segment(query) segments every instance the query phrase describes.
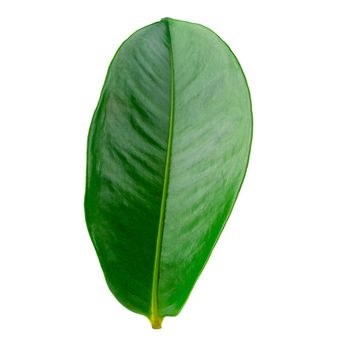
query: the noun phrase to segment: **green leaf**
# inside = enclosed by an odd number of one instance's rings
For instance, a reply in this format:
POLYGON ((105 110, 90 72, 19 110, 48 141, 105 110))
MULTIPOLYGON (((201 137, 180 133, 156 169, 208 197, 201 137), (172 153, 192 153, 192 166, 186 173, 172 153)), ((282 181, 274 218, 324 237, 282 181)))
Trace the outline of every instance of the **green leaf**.
POLYGON ((160 328, 164 316, 175 316, 180 312, 209 257, 229 216, 242 184, 248 163, 252 137, 252 114, 250 96, 246 80, 239 63, 227 45, 212 31, 201 25, 166 18, 137 31, 122 44, 111 63, 91 125, 88 139, 85 213, 88 229, 110 290, 125 307, 148 317, 154 328, 160 328))

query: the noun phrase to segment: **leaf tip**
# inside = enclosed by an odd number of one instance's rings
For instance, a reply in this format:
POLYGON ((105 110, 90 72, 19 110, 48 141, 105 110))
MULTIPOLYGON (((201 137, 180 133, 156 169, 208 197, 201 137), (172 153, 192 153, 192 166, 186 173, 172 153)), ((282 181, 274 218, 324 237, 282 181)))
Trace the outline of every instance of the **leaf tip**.
POLYGON ((175 20, 169 17, 165 17, 160 20, 162 21, 169 21, 167 22, 171 21, 175 20))

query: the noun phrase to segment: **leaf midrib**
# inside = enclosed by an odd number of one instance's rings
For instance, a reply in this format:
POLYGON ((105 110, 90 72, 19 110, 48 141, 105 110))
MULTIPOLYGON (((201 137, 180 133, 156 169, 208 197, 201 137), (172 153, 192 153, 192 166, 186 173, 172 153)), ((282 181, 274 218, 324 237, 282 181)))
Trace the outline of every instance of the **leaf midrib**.
POLYGON ((165 164, 164 179, 161 202, 159 222, 157 236, 156 249, 152 284, 151 303, 151 321, 153 326, 160 328, 161 324, 162 318, 159 314, 158 295, 160 264, 161 252, 164 228, 166 205, 169 184, 170 166, 173 134, 174 114, 174 66, 172 44, 169 23, 169 18, 161 19, 166 25, 169 38, 169 52, 171 76, 171 93, 170 110, 169 123, 167 147, 166 160, 165 164))

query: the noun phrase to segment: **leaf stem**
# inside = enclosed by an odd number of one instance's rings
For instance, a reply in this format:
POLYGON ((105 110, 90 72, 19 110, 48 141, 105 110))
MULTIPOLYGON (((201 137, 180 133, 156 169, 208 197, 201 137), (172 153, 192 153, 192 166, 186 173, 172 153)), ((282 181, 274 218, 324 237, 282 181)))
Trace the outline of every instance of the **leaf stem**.
POLYGON ((153 329, 160 329, 162 328, 162 324, 163 318, 159 317, 158 315, 156 316, 152 315, 150 319, 151 323, 153 329))

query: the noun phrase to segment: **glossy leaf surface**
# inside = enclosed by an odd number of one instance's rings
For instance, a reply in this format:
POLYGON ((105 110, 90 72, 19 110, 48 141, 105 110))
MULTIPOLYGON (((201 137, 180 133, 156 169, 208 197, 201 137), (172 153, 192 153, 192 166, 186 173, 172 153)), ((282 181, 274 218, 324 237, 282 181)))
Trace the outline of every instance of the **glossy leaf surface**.
POLYGON ((201 25, 169 19, 164 19, 134 33, 120 48, 111 63, 91 125, 88 140, 85 212, 88 229, 110 290, 124 306, 149 318, 154 328, 160 328, 163 317, 177 315, 186 301, 216 242, 230 214, 244 178, 248 162, 252 136, 252 114, 249 90, 239 63, 226 44, 214 33, 201 25))

